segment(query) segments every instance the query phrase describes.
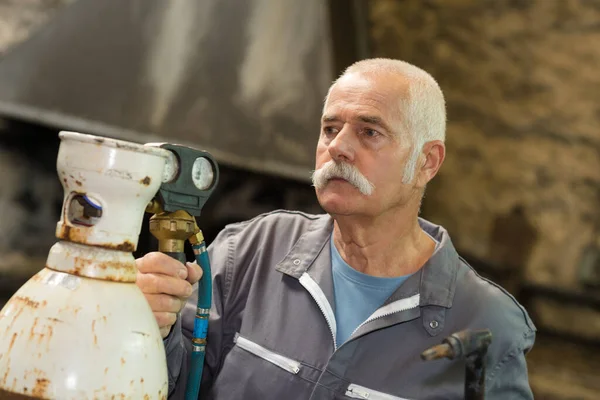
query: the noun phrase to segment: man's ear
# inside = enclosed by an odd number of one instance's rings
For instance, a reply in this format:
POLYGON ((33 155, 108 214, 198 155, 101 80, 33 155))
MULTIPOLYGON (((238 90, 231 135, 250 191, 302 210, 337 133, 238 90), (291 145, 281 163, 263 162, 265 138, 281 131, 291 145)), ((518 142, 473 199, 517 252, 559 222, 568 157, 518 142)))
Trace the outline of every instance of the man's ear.
POLYGON ((424 144, 421 154, 419 167, 416 176, 416 183, 417 187, 425 187, 429 181, 431 181, 437 174, 445 158, 445 143, 439 140, 434 140, 424 144))

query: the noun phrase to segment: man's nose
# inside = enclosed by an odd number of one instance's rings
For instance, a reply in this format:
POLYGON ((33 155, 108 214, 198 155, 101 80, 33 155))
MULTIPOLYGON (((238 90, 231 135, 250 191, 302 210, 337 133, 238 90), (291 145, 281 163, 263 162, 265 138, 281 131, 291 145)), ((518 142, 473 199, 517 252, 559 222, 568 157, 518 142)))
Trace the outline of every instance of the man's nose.
POLYGON ((335 161, 354 162, 354 146, 351 129, 344 127, 335 137, 329 144, 328 150, 333 160, 335 161))

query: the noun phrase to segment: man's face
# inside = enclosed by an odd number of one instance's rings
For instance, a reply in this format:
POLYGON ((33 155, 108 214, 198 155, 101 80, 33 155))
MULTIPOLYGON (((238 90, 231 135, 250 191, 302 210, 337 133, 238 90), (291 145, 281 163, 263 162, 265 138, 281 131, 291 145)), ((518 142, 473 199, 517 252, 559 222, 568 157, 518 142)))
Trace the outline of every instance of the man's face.
POLYGON ((335 84, 331 91, 323 112, 320 135, 316 152, 316 177, 320 176, 319 170, 327 171, 327 163, 349 164, 348 171, 355 170, 353 177, 345 179, 321 179, 323 185, 317 185, 316 191, 319 202, 325 211, 331 214, 377 216, 395 207, 402 207, 418 193, 413 184, 402 184, 402 176, 405 165, 410 154, 410 146, 407 135, 401 131, 403 125, 399 96, 405 95, 408 91, 407 82, 391 82, 383 78, 367 78, 358 74, 352 74, 343 77, 335 84), (361 175, 374 187, 369 195, 367 190, 360 190, 355 186, 362 181, 361 175))

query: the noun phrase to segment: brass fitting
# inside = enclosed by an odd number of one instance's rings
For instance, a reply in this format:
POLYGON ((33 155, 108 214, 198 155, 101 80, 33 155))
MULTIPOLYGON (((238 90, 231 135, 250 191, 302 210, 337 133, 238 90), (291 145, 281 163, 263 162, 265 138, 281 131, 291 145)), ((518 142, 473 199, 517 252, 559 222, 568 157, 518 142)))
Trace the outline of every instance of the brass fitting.
POLYGON ((160 212, 152 216, 149 222, 151 234, 158 239, 159 245, 159 251, 171 253, 180 253, 184 252, 184 244, 186 240, 196 233, 197 227, 194 217, 185 211, 179 210, 174 212, 160 212))
POLYGON ((161 204, 157 199, 153 199, 147 206, 145 210, 147 212, 152 214, 156 214, 164 212, 164 210, 161 204))
POLYGON ((189 237, 189 241, 192 245, 196 245, 201 243, 204 241, 204 237, 202 232, 197 225, 198 224, 194 224, 195 226, 195 231, 193 235, 189 237))

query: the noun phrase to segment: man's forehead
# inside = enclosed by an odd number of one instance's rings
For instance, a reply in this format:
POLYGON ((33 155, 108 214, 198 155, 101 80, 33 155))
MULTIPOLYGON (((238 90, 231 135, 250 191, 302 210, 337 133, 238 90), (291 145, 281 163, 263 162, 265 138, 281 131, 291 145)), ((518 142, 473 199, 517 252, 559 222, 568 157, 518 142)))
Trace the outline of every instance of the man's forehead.
POLYGON ((404 91, 402 87, 390 87, 390 84, 385 82, 384 77, 379 77, 373 78, 355 74, 343 77, 335 83, 332 87, 323 110, 322 120, 325 121, 343 118, 342 114, 351 113, 353 118, 369 123, 375 123, 396 118, 401 111, 400 108, 401 98, 404 91))
POLYGON ((331 88, 325 108, 342 104, 365 105, 372 105, 383 110, 392 106, 394 114, 398 111, 397 107, 408 95, 408 83, 401 80, 388 78, 387 74, 379 76, 367 76, 356 74, 341 77, 331 88))

